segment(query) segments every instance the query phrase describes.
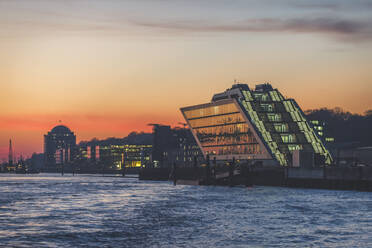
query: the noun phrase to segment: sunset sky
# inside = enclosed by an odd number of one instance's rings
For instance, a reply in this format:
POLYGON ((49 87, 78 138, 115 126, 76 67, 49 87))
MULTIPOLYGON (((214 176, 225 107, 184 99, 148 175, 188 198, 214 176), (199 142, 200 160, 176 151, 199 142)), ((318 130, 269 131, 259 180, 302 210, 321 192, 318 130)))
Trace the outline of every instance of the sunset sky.
POLYGON ((253 86, 257 83, 269 82, 286 96, 295 98, 303 109, 338 106, 348 111, 360 113, 372 108, 372 1, 283 0, 138 0, 134 1, 100 0, 0 0, 0 162, 7 157, 9 137, 13 140, 16 154, 30 155, 43 150, 43 135, 61 120, 76 133, 78 141, 112 136, 123 137, 132 131, 150 131, 149 123, 176 124, 183 121, 179 107, 208 102, 213 94, 229 88, 235 79, 253 86))

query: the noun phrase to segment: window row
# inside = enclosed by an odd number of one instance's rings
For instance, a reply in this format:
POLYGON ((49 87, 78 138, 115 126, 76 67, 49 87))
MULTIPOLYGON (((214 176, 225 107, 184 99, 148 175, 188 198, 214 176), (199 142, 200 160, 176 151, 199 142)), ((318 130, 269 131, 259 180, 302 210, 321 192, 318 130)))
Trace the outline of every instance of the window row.
POLYGON ((261 154, 262 152, 259 145, 257 144, 250 144, 248 145, 239 145, 229 146, 209 147, 204 147, 203 150, 207 153, 205 154, 218 155, 226 155, 245 154, 261 154))
POLYGON ((269 121, 271 122, 275 122, 282 121, 282 117, 281 114, 277 113, 268 113, 267 116, 269 121))
POLYGON ((283 143, 295 143, 296 141, 296 135, 294 134, 282 134, 281 136, 283 143))
POLYGON ((229 103, 221 105, 213 106, 212 106, 196 109, 184 111, 184 113, 187 119, 197 118, 202 117, 217 115, 231 113, 236 112, 240 112, 235 104, 236 103, 229 103))
POLYGON ((212 127, 202 128, 196 129, 196 132, 198 139, 203 146, 215 145, 238 144, 253 143, 257 143, 255 136, 249 128, 247 124, 234 124, 236 125, 231 125, 212 127))
POLYGON ((218 125, 235 123, 244 122, 244 120, 243 116, 239 113, 235 113, 233 114, 223 115, 219 116, 215 116, 198 119, 195 119, 189 120, 190 125, 192 128, 196 128, 201 127, 218 125))
POLYGON ((284 123, 274 123, 274 128, 276 131, 277 132, 281 133, 288 132, 289 130, 288 124, 284 123))

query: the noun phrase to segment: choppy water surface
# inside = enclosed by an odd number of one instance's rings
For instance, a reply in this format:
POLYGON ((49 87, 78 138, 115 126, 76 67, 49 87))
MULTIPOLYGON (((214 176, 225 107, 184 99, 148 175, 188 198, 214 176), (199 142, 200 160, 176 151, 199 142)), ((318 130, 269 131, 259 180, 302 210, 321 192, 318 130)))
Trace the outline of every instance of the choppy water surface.
POLYGON ((372 247, 372 193, 348 191, 336 191, 263 187, 244 188, 181 186, 174 187, 171 183, 139 181, 133 178, 90 176, 64 176, 49 174, 38 175, 0 175, 0 246, 9 247, 197 247, 310 247, 372 247))

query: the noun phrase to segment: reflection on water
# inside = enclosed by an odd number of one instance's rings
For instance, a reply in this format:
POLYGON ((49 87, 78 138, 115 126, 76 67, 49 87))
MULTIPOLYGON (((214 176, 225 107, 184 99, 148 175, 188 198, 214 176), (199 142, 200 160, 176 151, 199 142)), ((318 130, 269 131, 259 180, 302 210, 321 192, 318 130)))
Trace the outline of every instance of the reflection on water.
POLYGON ((1 174, 0 179, 0 246, 11 247, 160 247, 223 247, 268 246, 303 247, 307 246, 356 247, 372 247, 372 193, 348 191, 336 191, 263 187, 244 188, 181 186, 174 186, 167 182, 147 182, 139 181, 135 178, 105 177, 94 175, 75 176, 51 174, 29 175, 9 175, 1 174))

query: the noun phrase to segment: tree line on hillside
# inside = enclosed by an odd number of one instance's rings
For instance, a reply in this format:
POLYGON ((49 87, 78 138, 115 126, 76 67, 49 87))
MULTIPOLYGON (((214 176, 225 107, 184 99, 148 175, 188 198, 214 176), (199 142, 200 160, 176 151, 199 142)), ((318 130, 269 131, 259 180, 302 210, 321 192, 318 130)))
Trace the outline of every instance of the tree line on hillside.
POLYGON ((92 140, 88 141, 82 141, 78 144, 81 145, 101 145, 99 146, 106 145, 121 145, 125 144, 140 145, 140 144, 145 145, 151 145, 153 137, 152 133, 138 132, 131 132, 129 135, 123 138, 118 138, 112 137, 100 140, 93 138, 92 140))
MULTIPOLYGON (((333 109, 323 108, 306 110, 305 114, 309 120, 317 120, 325 122, 327 126, 326 131, 328 137, 334 137, 336 142, 344 143, 355 142, 360 146, 372 146, 372 109, 368 110, 363 114, 357 114, 348 112, 338 107, 333 109)), ((95 139, 88 141, 83 141, 79 144, 98 145, 107 145, 112 144, 116 145, 123 144, 152 144, 153 135, 152 133, 136 132, 132 132, 127 137, 121 138, 115 138, 113 137, 101 140, 95 139)))
POLYGON ((331 109, 325 108, 309 110, 305 111, 306 116, 311 120, 315 120, 324 121, 327 125, 326 129, 329 137, 334 137, 336 142, 358 142, 358 146, 368 146, 372 145, 372 109, 367 111, 362 115, 348 112, 338 107, 337 108, 331 109))

